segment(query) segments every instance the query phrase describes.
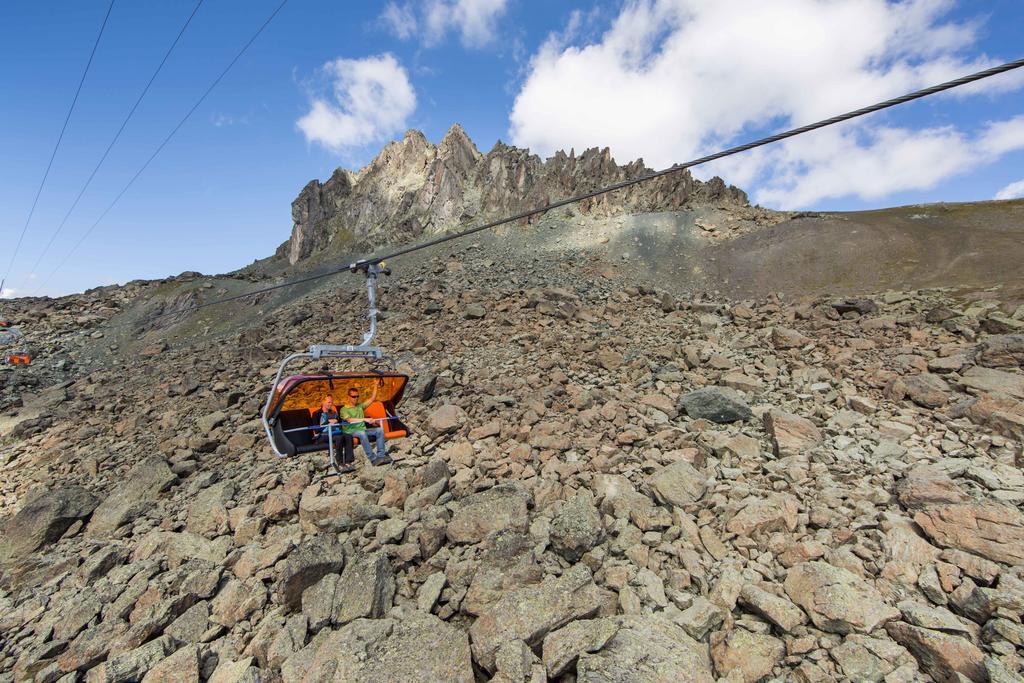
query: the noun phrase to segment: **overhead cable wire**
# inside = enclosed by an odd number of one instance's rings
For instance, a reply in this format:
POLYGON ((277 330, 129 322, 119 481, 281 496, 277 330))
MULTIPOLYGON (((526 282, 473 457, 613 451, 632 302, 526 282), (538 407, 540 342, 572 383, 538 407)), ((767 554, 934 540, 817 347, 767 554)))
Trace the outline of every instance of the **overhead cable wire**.
POLYGON ((28 273, 34 273, 54 243, 113 148, 169 58, 204 1, 198 1, 160 62, 117 130, 72 203, 28 273))
POLYGON ((1020 59, 839 115, 730 148, 661 170, 616 183, 585 193, 566 198, 496 220, 409 246, 384 255, 359 260, 344 266, 301 278, 173 311, 145 317, 129 326, 136 326, 166 317, 182 315, 210 307, 321 279, 349 271, 357 271, 371 264, 376 264, 487 230, 547 212, 557 208, 589 199, 691 168, 703 164, 866 115, 1023 67, 1024 59, 1020 59))
POLYGON ((172 129, 140 168, 136 172, 100 215, 35 291, 36 294, 48 283, 92 233, 95 229, 154 160, 227 74, 230 70, 256 40, 286 4, 289 0, 283 0, 261 25, 220 73, 176 125, 172 129))
POLYGON ((111 0, 105 15, 74 95, 72 102, 69 108, 45 171, 32 203, 31 208, 12 254, 3 279, 6 280, 10 274, 38 204, 41 193, 51 170, 57 153, 78 100, 98 47, 114 5, 115 0, 111 0))

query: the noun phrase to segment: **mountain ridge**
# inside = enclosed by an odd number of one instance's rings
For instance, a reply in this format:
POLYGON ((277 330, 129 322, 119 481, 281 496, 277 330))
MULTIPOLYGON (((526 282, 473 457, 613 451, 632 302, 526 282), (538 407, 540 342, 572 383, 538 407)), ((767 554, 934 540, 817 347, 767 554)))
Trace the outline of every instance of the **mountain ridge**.
MULTIPOLYGON (((356 172, 338 167, 327 181, 310 180, 292 203, 292 233, 274 254, 293 265, 332 246, 400 241, 452 229, 476 219, 492 218, 515 213, 651 172, 641 158, 621 166, 614 161, 608 148, 590 148, 581 153, 559 151, 545 160, 527 150, 497 141, 489 152, 481 153, 459 123, 454 124, 436 146, 417 130, 408 130, 401 140, 389 142, 372 161, 356 172)), ((748 206, 746 193, 716 177, 704 183, 685 171, 578 203, 569 210, 582 215, 605 216, 681 209, 696 204, 721 203, 738 206, 748 206)))

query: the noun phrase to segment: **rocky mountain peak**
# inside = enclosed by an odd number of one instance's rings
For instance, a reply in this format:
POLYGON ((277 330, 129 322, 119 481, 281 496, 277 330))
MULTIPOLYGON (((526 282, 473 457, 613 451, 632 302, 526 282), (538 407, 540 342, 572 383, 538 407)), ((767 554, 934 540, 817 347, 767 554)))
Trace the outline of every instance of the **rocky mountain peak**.
POLYGON ((436 155, 436 150, 420 131, 410 129, 401 140, 389 142, 375 158, 365 167, 359 171, 358 180, 362 181, 367 178, 381 175, 399 181, 412 175, 421 175, 429 163, 436 155))
MULTIPOLYGON (((542 206, 555 200, 650 172, 640 159, 619 167, 608 148, 590 148, 577 156, 575 150, 557 152, 546 161, 527 150, 497 141, 490 151, 483 155, 460 124, 454 123, 435 147, 419 130, 408 130, 402 139, 388 143, 375 158, 356 174, 339 168, 327 182, 310 181, 292 204, 293 227, 291 237, 277 252, 293 264, 333 245, 347 245, 355 241, 376 244, 409 240, 423 233, 451 230, 477 218, 492 218, 542 206)), ((704 202, 747 204, 746 194, 716 178, 706 183, 694 180, 687 171, 586 202, 574 208, 578 213, 603 216, 679 209, 704 202)))
POLYGON ((470 170, 482 155, 460 124, 454 123, 438 145, 438 155, 440 159, 450 160, 456 167, 470 170))

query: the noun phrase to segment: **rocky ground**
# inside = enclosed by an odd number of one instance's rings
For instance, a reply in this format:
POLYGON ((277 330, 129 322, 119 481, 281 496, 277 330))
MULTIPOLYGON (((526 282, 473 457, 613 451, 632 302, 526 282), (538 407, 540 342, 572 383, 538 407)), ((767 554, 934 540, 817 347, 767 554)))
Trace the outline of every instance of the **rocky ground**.
MULTIPOLYGON (((314 341, 348 342, 361 326, 358 306, 338 306, 336 292, 314 292, 298 306, 276 308, 244 330, 203 336, 189 319, 152 331, 129 353, 110 328, 132 304, 169 283, 136 283, 60 300, 14 304, 16 322, 35 321, 41 360, 26 372, 3 371, 0 458, 0 681, 597 681, 1019 681, 1022 669, 1024 596, 1024 308, 998 290, 967 293, 943 290, 881 291, 853 299, 828 296, 739 300, 673 293, 592 260, 498 263, 490 252, 470 245, 383 283, 386 314, 380 341, 415 378, 400 409, 414 434, 391 444, 393 466, 361 466, 355 475, 335 477, 318 455, 278 460, 262 440, 258 413, 279 358, 314 341), (191 330, 185 344, 162 341, 176 329, 191 330)), ((215 293, 228 285, 187 276, 215 293)))

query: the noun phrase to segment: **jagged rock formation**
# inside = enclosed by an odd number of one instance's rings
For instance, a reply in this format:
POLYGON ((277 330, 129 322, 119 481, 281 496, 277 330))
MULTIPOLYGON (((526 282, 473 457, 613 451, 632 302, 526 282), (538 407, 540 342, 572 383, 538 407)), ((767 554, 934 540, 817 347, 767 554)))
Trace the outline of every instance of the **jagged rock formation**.
MULTIPOLYGON (((590 148, 580 155, 560 151, 545 161, 528 151, 498 142, 487 154, 481 154, 459 124, 453 125, 436 147, 417 130, 409 130, 401 141, 389 143, 371 163, 357 173, 338 168, 328 181, 310 180, 292 204, 293 231, 290 238, 276 253, 294 264, 335 243, 343 245, 353 240, 396 241, 452 228, 472 219, 506 215, 542 206, 549 202, 651 172, 640 159, 620 167, 611 157, 609 149, 590 148)), ((740 206, 747 204, 746 193, 715 178, 706 183, 693 179, 688 172, 683 172, 580 203, 576 208, 580 213, 599 216, 678 209, 696 202, 723 202, 740 206)))

